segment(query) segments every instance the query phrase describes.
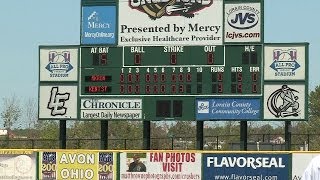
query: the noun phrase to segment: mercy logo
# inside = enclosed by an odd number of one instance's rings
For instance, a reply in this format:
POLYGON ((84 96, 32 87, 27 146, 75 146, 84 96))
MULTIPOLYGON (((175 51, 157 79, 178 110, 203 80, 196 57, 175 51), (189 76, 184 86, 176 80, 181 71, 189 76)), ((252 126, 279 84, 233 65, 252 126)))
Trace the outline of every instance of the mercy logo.
POLYGON ((132 9, 136 9, 140 11, 145 13, 153 20, 160 18, 164 16, 183 16, 189 18, 193 18, 194 16, 194 12, 196 12, 203 9, 203 8, 211 6, 213 0, 129 0, 129 5, 132 9))
POLYGON ((106 29, 110 28, 110 24, 105 22, 100 22, 99 19, 100 19, 97 12, 95 11, 94 11, 88 16, 87 20, 88 18, 88 29, 106 29))
POLYGON ((58 87, 52 87, 51 91, 51 95, 49 100, 47 108, 50 109, 51 109, 51 114, 52 116, 61 115, 65 115, 67 110, 67 108, 63 106, 65 106, 65 101, 69 100, 70 94, 71 93, 59 93, 59 91, 58 87))
POLYGON ((198 101, 198 105, 197 108, 198 106, 197 110, 198 108, 198 113, 209 113, 209 101, 198 101))
POLYGON ((48 58, 49 63, 45 68, 51 73, 50 76, 51 77, 68 77, 69 74, 68 74, 73 68, 74 67, 70 64, 71 58, 71 56, 70 51, 64 51, 60 52, 54 51, 49 51, 48 58))
POLYGON ((295 70, 299 68, 300 66, 297 62, 297 50, 295 49, 289 49, 285 50, 281 49, 274 49, 273 52, 273 61, 270 67, 276 71, 275 74, 275 76, 295 76, 295 70))

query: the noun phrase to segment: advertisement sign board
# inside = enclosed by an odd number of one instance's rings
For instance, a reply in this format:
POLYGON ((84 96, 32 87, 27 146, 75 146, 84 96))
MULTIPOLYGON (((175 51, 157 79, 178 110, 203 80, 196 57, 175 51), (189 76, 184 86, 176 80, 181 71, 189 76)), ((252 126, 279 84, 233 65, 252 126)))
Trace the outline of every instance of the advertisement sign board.
POLYGON ((261 3, 238 3, 230 4, 226 3, 225 6, 224 24, 225 28, 225 42, 239 42, 243 43, 244 42, 261 42, 262 36, 261 27, 263 20, 261 10, 261 3))
POLYGON ((261 110, 260 108, 261 100, 259 99, 250 99, 228 98, 213 98, 211 99, 196 99, 196 120, 223 119, 228 119, 233 120, 238 119, 242 120, 253 119, 260 119, 260 114, 261 110))
POLYGON ((201 179, 201 154, 192 152, 155 152, 137 153, 131 152, 133 153, 120 153, 120 179, 142 180, 165 179, 176 179, 180 180, 191 179, 201 179))
POLYGON ((40 81, 77 81, 78 79, 78 47, 63 47, 63 46, 58 48, 50 47, 40 47, 40 62, 39 66, 40 64, 39 70, 40 68, 40 81))
POLYGON ((81 101, 80 114, 80 118, 83 119, 142 119, 142 99, 129 99, 131 98, 123 99, 118 99, 100 98, 92 99, 86 98, 82 98, 81 101))
POLYGON ((9 179, 13 180, 18 179, 32 180, 37 179, 36 176, 36 166, 37 168, 36 161, 36 153, 32 151, 22 150, 0 150, 0 179, 9 179))
POLYGON ((40 179, 60 180, 61 179, 94 179, 103 180, 107 179, 109 180, 116 179, 116 158, 115 153, 111 152, 100 152, 88 151, 82 150, 84 151, 70 151, 48 152, 39 152, 39 175, 40 179))
POLYGON ((116 6, 83 6, 82 9, 81 42, 81 44, 115 44, 116 42, 116 16, 117 18, 116 6))
POLYGON ((39 119, 46 119, 44 120, 53 119, 77 119, 77 86, 50 86, 42 85, 40 86, 39 97, 39 119))
POLYGON ((185 1, 179 0, 157 1, 149 1, 139 0, 135 1, 129 0, 119 1, 118 45, 182 45, 222 45, 223 19, 223 1, 219 0, 185 1))
POLYGON ((295 45, 291 44, 290 46, 282 45, 278 45, 272 44, 274 45, 264 45, 264 58, 265 66, 264 79, 267 80, 305 80, 306 76, 306 49, 305 45, 295 45))
POLYGON ((302 120, 306 118, 305 115, 305 85, 300 85, 296 84, 270 84, 264 85, 264 119, 268 119, 283 120, 287 119, 290 120, 297 119, 302 120))
POLYGON ((290 165, 289 158, 289 154, 263 154, 203 154, 203 176, 207 179, 270 179, 289 179, 289 169, 290 165))
POLYGON ((292 180, 300 180, 309 163, 310 163, 312 159, 320 155, 319 153, 292 153, 292 180))

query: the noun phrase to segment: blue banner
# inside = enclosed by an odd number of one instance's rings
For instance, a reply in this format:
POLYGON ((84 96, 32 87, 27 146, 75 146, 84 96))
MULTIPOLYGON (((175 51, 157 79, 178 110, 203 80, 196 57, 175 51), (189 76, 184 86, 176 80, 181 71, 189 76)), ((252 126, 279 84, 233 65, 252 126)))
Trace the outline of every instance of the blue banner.
POLYGON ((82 20, 81 31, 82 29, 81 36, 81 44, 115 44, 116 42, 116 17, 117 15, 116 10, 116 6, 84 6, 82 9, 82 20))
POLYGON ((289 154, 203 154, 203 177, 206 177, 206 179, 219 180, 223 180, 227 179, 231 180, 242 179, 262 180, 269 179, 285 180, 289 179, 289 154))
POLYGON ((212 119, 225 120, 229 119, 232 120, 238 119, 241 120, 260 119, 261 107, 261 100, 259 99, 249 99, 221 98, 215 98, 213 99, 197 99, 196 102, 196 120, 208 120, 212 119))

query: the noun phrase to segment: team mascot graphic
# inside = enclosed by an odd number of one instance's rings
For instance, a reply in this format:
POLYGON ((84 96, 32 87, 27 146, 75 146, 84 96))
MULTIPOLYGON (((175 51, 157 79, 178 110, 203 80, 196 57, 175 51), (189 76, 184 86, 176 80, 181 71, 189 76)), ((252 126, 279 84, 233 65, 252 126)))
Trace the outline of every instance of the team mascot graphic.
POLYGON ((269 110, 276 118, 283 117, 294 116, 298 116, 300 111, 299 109, 299 105, 298 101, 299 97, 295 95, 300 92, 291 88, 286 85, 281 85, 283 86, 279 89, 278 89, 271 94, 268 99, 267 104, 269 110))
POLYGON ((186 2, 186 0, 156 0, 147 2, 147 0, 129 0, 129 4, 133 9, 137 9, 141 11, 146 13, 153 20, 155 20, 160 18, 164 16, 183 16, 189 18, 193 18, 194 16, 194 12, 195 12, 211 5, 212 4, 212 0, 189 0, 189 2, 186 2))

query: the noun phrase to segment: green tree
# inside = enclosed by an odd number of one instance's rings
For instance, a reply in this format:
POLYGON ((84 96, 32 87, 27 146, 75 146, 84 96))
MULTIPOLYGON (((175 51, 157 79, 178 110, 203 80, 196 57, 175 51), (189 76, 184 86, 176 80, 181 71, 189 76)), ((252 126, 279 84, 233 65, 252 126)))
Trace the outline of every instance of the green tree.
POLYGON ((18 100, 16 96, 12 95, 14 96, 12 96, 8 98, 3 98, 3 109, 1 113, 1 117, 3 120, 3 126, 7 129, 12 129, 12 128, 16 121, 17 122, 21 115, 21 111, 22 111, 18 100))

